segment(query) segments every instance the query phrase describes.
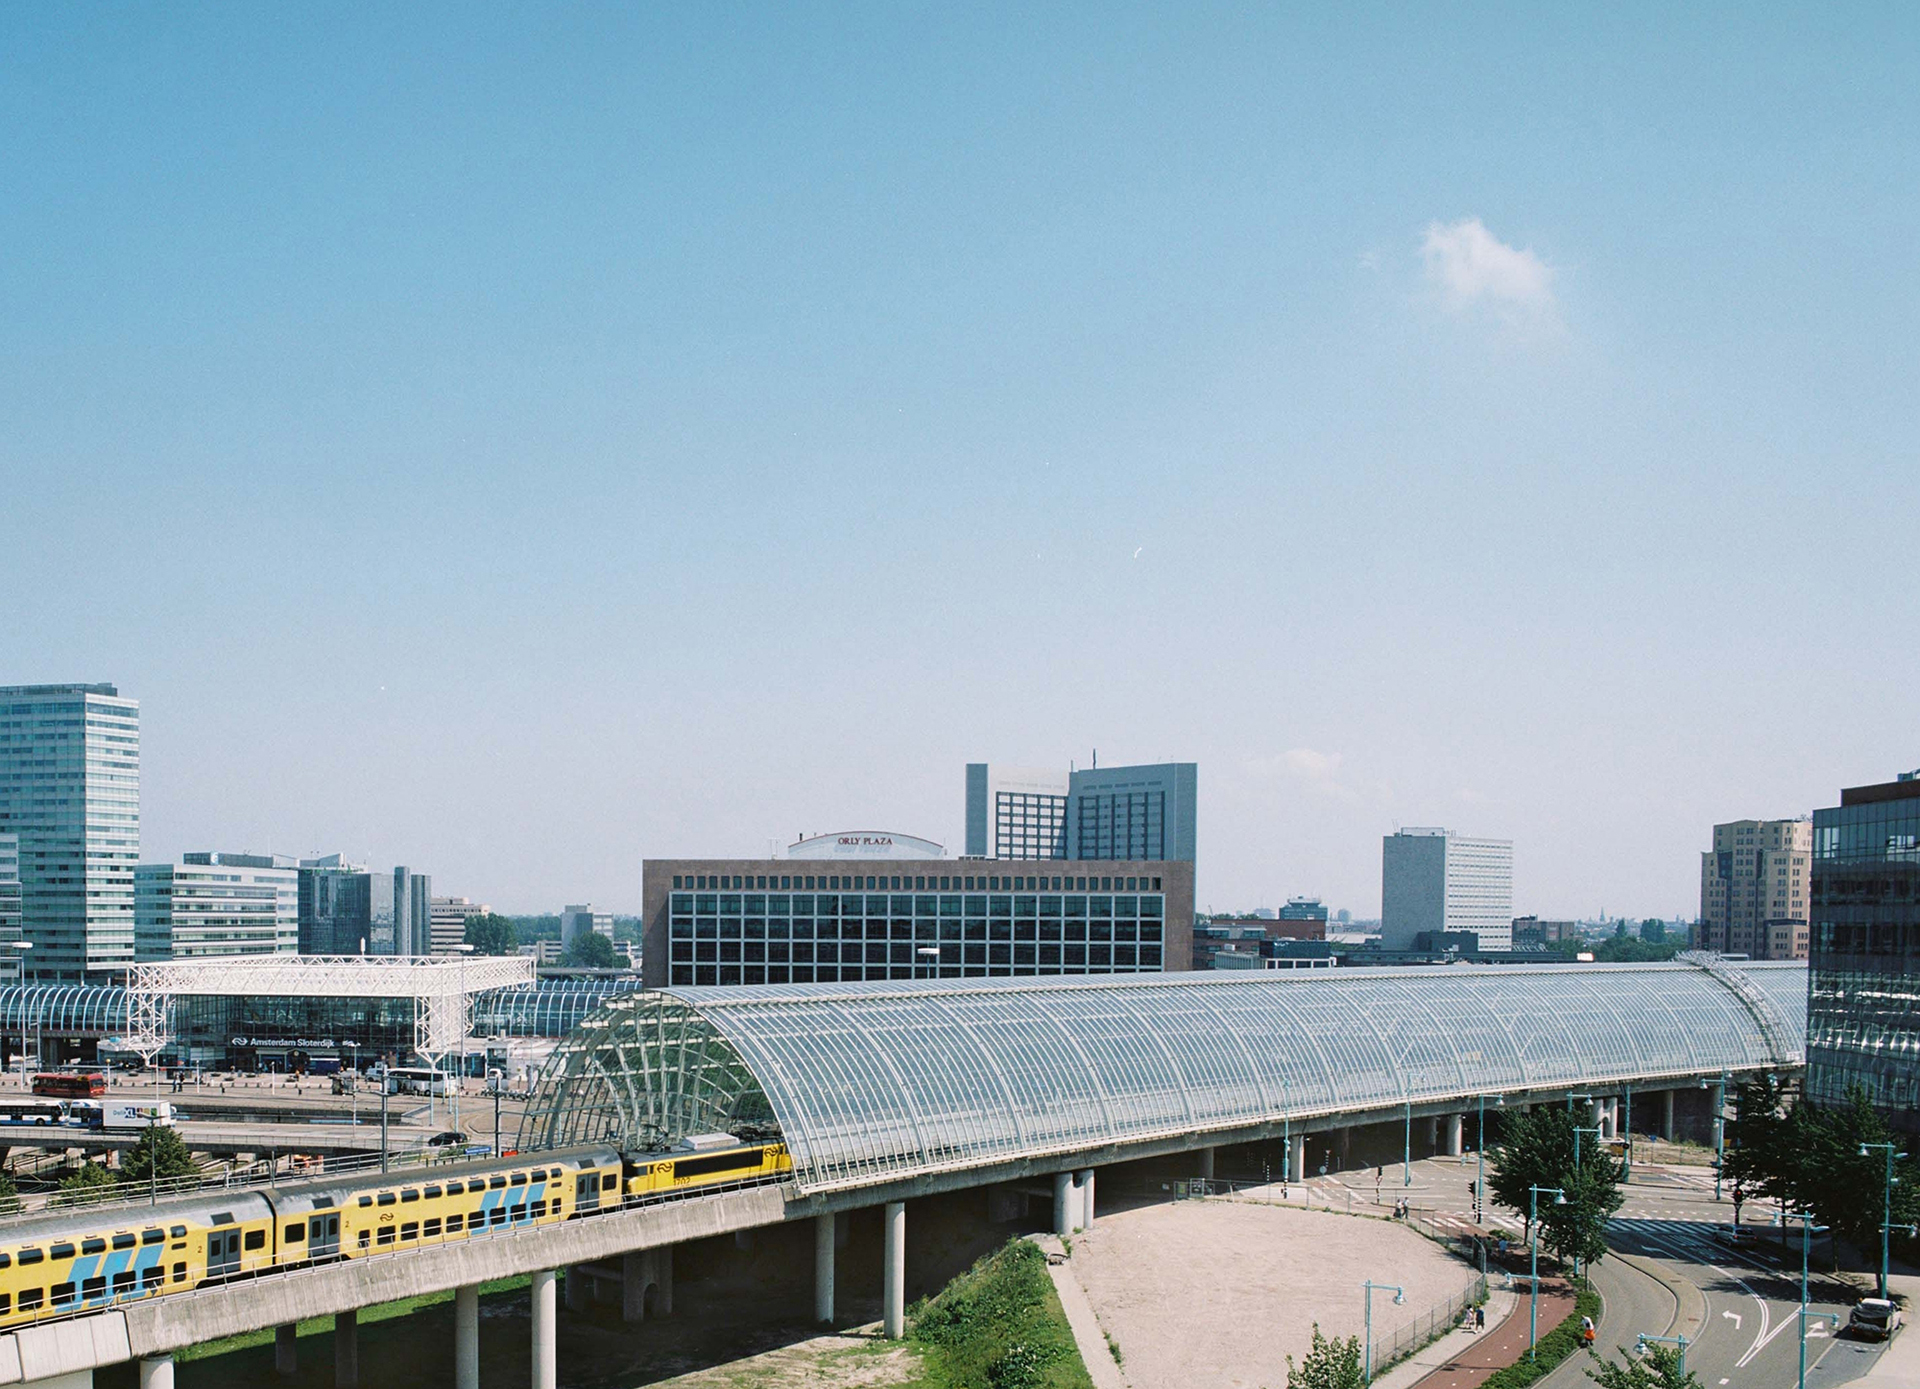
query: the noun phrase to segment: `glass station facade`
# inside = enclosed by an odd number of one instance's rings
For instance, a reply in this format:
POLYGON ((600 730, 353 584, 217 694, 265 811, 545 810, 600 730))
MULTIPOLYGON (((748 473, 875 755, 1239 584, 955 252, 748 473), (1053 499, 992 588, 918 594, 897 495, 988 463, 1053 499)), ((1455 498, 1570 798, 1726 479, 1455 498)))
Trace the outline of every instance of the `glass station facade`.
POLYGON ((1908 774, 1893 782, 1843 790, 1841 806, 1814 812, 1811 881, 1811 938, 1808 1016, 1808 1095, 1820 1104, 1843 1104, 1850 1090, 1860 1086, 1894 1126, 1920 1136, 1920 774, 1908 774))
POLYGON ((1077 883, 1101 890, 816 892, 701 890, 673 890, 669 914, 669 984, 677 986, 827 983, 995 976, 1159 973, 1163 968, 1166 901, 1160 878, 1134 876, 1064 877, 1007 878, 1008 885, 1077 883))

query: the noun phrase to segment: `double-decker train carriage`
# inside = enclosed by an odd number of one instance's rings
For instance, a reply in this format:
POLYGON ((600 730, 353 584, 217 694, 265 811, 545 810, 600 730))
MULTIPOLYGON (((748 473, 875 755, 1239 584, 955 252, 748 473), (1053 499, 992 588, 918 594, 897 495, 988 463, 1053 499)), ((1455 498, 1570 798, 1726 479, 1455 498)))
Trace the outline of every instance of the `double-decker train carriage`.
POLYGON ((0 1327, 94 1310, 141 1298, 169 1295, 271 1271, 381 1254, 596 1215, 635 1201, 665 1199, 726 1183, 775 1179, 792 1169, 782 1144, 742 1144, 722 1134, 690 1139, 673 1153, 624 1155, 612 1147, 576 1148, 387 1173, 359 1173, 164 1199, 155 1205, 63 1210, 0 1225, 0 1327))

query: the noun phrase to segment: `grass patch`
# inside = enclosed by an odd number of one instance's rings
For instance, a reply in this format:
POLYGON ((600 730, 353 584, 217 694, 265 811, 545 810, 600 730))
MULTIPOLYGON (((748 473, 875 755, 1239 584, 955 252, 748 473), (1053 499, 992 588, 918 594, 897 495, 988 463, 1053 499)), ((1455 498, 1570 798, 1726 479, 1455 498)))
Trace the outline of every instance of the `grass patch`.
POLYGON ((1093 1389, 1048 1271, 1044 1254, 1030 1241, 1016 1239, 983 1258, 934 1297, 914 1307, 908 1333, 922 1353, 922 1376, 914 1389, 1093 1389))
POLYGON ((1601 1308, 1600 1298, 1588 1288, 1576 1292, 1576 1307, 1564 1320, 1538 1339, 1536 1351, 1537 1359, 1530 1361, 1524 1357, 1513 1365, 1498 1371, 1483 1383, 1482 1389, 1520 1389, 1533 1384, 1583 1348, 1580 1331, 1581 1316, 1591 1316, 1598 1324, 1601 1308))
MULTIPOLYGON (((174 1353, 177 1361, 198 1360, 269 1344, 275 1340, 276 1328, 270 1327, 208 1342, 198 1343, 174 1353)), ((453 1301, 456 1292, 448 1290, 359 1309, 357 1324, 361 1326, 405 1316, 427 1307, 453 1301)), ((335 1319, 329 1315, 303 1319, 296 1323, 296 1337, 332 1334, 335 1319)), ((523 1274, 518 1277, 487 1281, 480 1285, 481 1296, 527 1288, 532 1280, 523 1274)))

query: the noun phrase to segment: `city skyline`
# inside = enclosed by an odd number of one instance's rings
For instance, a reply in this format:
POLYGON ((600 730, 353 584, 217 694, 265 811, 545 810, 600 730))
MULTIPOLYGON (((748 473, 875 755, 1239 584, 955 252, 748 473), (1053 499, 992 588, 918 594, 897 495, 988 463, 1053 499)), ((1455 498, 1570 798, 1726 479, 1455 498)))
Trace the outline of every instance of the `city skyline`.
POLYGON ((1916 28, 1903 12, 1165 13, 926 13, 653 13, 586 7, 564 13, 394 11, 6 11, 0 342, 8 682, 112 681, 141 702, 143 860, 214 846, 420 865, 439 887, 514 910, 637 906, 643 858, 762 853, 802 831, 879 825, 963 844, 963 764, 1200 763, 1198 902, 1237 910, 1300 892, 1376 915, 1382 834, 1417 824, 1512 840, 1517 913, 1670 915, 1691 902, 1713 824, 1800 815, 1920 757, 1908 738, 1920 595, 1828 559, 1906 554, 1920 499, 1911 233, 1920 229, 1916 28))

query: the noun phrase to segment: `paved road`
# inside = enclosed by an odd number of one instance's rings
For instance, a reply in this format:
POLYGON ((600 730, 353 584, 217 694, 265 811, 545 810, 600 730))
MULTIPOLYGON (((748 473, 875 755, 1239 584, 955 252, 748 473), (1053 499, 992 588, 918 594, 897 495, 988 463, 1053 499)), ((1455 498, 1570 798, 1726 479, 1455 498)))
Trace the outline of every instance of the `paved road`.
MULTIPOLYGON (((1771 1207, 1745 1203, 1741 1241, 1732 1239, 1730 1200, 1714 1201, 1712 1172, 1697 1169, 1637 1166, 1620 1211, 1609 1231, 1609 1245, 1627 1257, 1604 1260, 1593 1275, 1607 1307, 1600 1326, 1600 1346, 1617 1354, 1629 1350, 1639 1334, 1689 1335, 1688 1366, 1708 1389, 1785 1389, 1798 1383, 1799 1249, 1791 1237, 1783 1260, 1771 1207)), ((1856 1296, 1852 1285, 1819 1275, 1824 1250, 1815 1244, 1809 1290, 1808 1385, 1828 1389, 1869 1372, 1883 1348, 1833 1336, 1856 1296)), ((1436 1159, 1414 1164, 1412 1186, 1404 1185, 1399 1168, 1390 1169, 1381 1197, 1388 1202, 1404 1194, 1421 1214, 1468 1228, 1473 1223, 1469 1184, 1477 1173, 1469 1160, 1436 1159)), ((1591 1384, 1578 1357, 1542 1382, 1551 1389, 1574 1389, 1591 1384)), ((1354 1200, 1372 1201, 1373 1173, 1346 1175, 1354 1200)))

